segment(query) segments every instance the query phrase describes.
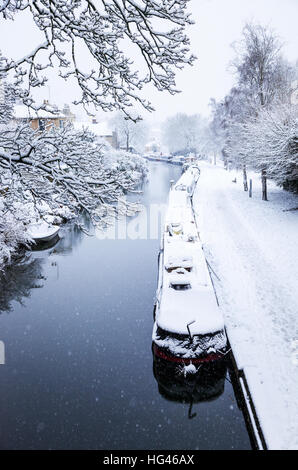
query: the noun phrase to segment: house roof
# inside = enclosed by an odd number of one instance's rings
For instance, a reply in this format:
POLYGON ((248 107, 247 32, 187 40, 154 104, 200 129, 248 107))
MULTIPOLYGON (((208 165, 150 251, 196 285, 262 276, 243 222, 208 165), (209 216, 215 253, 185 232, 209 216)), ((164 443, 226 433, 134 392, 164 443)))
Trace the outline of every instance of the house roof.
POLYGON ((85 122, 74 122, 74 128, 77 130, 82 130, 83 128, 86 129, 86 128, 96 135, 102 137, 112 136, 113 132, 109 126, 107 122, 93 123, 87 121, 85 122))
POLYGON ((64 118, 68 117, 65 114, 58 110, 57 114, 52 112, 43 110, 35 111, 31 109, 24 105, 15 105, 14 108, 14 117, 17 119, 35 119, 39 118, 43 119, 52 118, 52 119, 59 118, 64 118))

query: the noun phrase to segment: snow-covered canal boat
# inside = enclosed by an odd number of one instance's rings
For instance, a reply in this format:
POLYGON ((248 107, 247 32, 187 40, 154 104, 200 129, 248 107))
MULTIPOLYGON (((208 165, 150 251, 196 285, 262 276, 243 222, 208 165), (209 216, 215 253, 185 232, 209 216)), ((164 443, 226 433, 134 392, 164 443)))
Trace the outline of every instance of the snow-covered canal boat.
POLYGON ((159 257, 159 270, 157 296, 154 314, 155 320, 153 331, 153 341, 162 357, 166 356, 173 360, 182 359, 187 362, 199 362, 216 359, 225 353, 227 344, 223 317, 218 306, 202 246, 198 236, 198 231, 192 205, 192 197, 199 175, 199 168, 190 167, 170 190, 168 211, 166 217, 162 246, 159 257))
POLYGON ((37 243, 41 243, 50 241, 54 239, 58 235, 60 228, 59 226, 49 224, 45 222, 39 222, 35 224, 31 224, 28 228, 28 232, 32 239, 37 243))

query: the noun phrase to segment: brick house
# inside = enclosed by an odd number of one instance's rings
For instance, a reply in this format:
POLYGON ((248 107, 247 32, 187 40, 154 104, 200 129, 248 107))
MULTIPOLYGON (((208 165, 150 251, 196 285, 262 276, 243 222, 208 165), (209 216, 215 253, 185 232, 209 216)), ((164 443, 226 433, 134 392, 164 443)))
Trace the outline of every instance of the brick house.
POLYGON ((62 113, 59 109, 53 106, 50 106, 47 100, 45 100, 44 104, 52 108, 54 112, 42 110, 37 111, 37 112, 30 109, 26 106, 22 104, 16 104, 14 107, 14 122, 29 122, 33 130, 41 130, 39 131, 50 130, 54 126, 57 128, 62 128, 69 122, 74 122, 76 116, 70 112, 69 108, 66 104, 62 113))

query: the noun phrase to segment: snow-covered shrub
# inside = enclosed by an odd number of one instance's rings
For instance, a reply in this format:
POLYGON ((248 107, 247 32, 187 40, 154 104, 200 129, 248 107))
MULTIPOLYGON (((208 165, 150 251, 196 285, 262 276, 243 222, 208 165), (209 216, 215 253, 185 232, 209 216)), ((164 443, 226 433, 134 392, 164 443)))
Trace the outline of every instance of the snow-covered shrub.
POLYGON ((250 138, 249 143, 254 152, 254 156, 251 152, 250 158, 256 168, 259 169, 265 168, 268 176, 287 189, 298 191, 298 106, 281 105, 283 106, 276 106, 271 110, 268 111, 264 110, 248 130, 250 138))
POLYGON ((105 150, 103 155, 105 167, 110 170, 114 174, 122 175, 125 179, 129 186, 127 189, 132 189, 136 186, 146 178, 148 173, 148 162, 144 158, 139 155, 120 150, 116 150, 108 146, 105 150))
POLYGON ((4 263, 9 263, 12 257, 17 251, 21 245, 28 246, 31 240, 25 228, 24 221, 19 219, 14 215, 10 212, 5 212, 0 207, 0 271, 4 263))
POLYGON ((142 157, 138 155, 125 152, 119 152, 119 154, 116 158, 115 168, 120 171, 129 173, 134 181, 139 181, 146 177, 148 172, 148 164, 146 160, 142 157))
POLYGON ((298 191, 298 106, 285 105, 278 105, 260 110, 258 116, 245 122, 234 124, 229 143, 229 153, 233 156, 234 160, 240 164, 247 164, 253 168, 260 171, 265 169, 268 177, 274 180, 278 184, 287 189, 298 191))

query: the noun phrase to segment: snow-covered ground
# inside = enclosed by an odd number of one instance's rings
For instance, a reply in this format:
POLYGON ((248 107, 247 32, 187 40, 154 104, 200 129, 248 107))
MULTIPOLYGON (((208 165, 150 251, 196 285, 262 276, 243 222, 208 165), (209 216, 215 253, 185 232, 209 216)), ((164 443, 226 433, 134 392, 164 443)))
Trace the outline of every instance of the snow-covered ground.
POLYGON ((201 174, 194 197, 200 234, 208 261, 219 279, 213 277, 221 308, 224 314, 230 341, 239 367, 244 369, 268 447, 272 449, 298 449, 298 247, 298 211, 284 211, 298 207, 298 197, 282 190, 272 183, 268 185, 268 202, 261 201, 261 185, 257 175, 247 175, 253 178, 253 199, 248 198, 248 193, 243 191, 241 172, 237 176, 237 183, 232 183, 236 173, 228 172, 220 167, 201 163, 201 174))

